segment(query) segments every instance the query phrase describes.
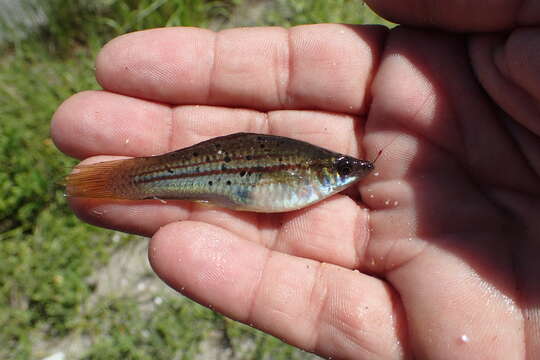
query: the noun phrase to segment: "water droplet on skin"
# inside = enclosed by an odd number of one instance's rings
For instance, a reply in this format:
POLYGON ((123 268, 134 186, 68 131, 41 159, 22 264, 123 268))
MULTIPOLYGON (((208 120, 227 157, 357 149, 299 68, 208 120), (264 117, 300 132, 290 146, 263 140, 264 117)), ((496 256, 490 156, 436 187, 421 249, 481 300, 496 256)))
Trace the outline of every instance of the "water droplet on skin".
POLYGON ((394 201, 393 204, 394 206, 398 206, 399 204, 399 202, 398 201, 394 201))
POLYGON ((464 334, 462 336, 461 334, 460 340, 462 343, 466 343, 470 342, 470 339, 468 335, 464 334))
POLYGON ((378 171, 376 172, 375 173, 374 171, 373 176, 379 176, 380 174, 378 171))
POLYGON ((385 200, 385 203, 383 204, 388 205, 390 204, 390 200, 385 200))
POLYGON ((128 137, 125 141, 125 145, 129 144, 130 140, 128 137))
POLYGON ((370 193, 369 198, 374 198, 374 196, 375 195, 371 194, 370 193))

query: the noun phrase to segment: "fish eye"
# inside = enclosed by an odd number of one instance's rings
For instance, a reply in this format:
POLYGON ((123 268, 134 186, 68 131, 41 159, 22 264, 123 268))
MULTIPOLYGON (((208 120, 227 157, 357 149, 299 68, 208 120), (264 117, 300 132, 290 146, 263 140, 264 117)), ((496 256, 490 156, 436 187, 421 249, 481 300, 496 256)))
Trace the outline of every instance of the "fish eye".
POLYGON ((350 160, 345 157, 342 157, 337 159, 336 165, 336 169, 341 176, 345 176, 349 175, 352 171, 353 169, 353 165, 350 160))

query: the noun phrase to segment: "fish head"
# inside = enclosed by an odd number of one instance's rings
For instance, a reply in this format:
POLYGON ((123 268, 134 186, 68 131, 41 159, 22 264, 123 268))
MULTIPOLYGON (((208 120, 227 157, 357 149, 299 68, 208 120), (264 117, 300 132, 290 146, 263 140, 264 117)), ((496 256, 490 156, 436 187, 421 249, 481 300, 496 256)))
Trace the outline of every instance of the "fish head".
POLYGON ((330 191, 333 192, 337 192, 342 190, 369 174, 374 168, 374 166, 372 162, 365 160, 357 159, 353 157, 339 154, 339 155, 329 157, 320 162, 319 175, 320 183, 330 191))

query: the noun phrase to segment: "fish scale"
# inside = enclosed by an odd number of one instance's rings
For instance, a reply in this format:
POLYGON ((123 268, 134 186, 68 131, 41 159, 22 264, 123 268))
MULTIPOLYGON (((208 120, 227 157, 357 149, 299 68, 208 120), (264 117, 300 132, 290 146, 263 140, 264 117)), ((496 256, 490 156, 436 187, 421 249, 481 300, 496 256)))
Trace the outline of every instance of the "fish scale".
POLYGON ((146 199, 173 199, 203 202, 237 210, 264 212, 278 212, 294 210, 308 206, 348 187, 372 171, 374 167, 372 162, 337 153, 305 142, 281 136, 247 133, 238 133, 211 139, 189 147, 161 155, 112 161, 77 167, 75 172, 67 176, 67 196, 137 200, 146 199))

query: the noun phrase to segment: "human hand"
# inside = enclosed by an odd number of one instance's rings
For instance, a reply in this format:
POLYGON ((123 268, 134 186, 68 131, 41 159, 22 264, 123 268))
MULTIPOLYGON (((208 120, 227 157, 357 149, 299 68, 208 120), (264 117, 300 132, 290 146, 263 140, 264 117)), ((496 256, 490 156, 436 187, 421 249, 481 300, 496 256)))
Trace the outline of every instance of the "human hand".
MULTIPOLYGON (((97 77, 105 91, 80 93, 67 100, 54 115, 52 133, 57 146, 69 155, 95 162, 122 156, 144 156, 170 151, 212 137, 240 131, 272 133, 296 138, 358 157, 372 159, 381 148, 385 151, 376 164, 378 175, 365 178, 349 196, 337 195, 314 206, 286 214, 241 213, 182 202, 118 202, 93 199, 69 199, 80 218, 100 226, 151 236, 148 255, 157 274, 176 290, 228 316, 261 329, 299 347, 335 359, 415 358, 424 359, 532 359, 540 357, 540 267, 535 260, 540 252, 538 216, 540 152, 538 113, 539 33, 535 28, 517 29, 508 34, 464 35, 400 28, 390 31, 377 27, 314 25, 289 29, 263 28, 225 30, 218 35, 206 30, 181 28, 152 30, 122 36, 106 46, 97 59, 97 77)), ((490 14, 475 11, 480 2, 437 12, 442 2, 433 1, 431 13, 401 1, 371 1, 380 10, 415 25, 436 24, 461 31, 504 30, 512 24, 535 24, 529 13, 536 3, 519 13, 503 7, 518 1, 505 1, 490 14)))

